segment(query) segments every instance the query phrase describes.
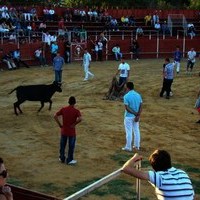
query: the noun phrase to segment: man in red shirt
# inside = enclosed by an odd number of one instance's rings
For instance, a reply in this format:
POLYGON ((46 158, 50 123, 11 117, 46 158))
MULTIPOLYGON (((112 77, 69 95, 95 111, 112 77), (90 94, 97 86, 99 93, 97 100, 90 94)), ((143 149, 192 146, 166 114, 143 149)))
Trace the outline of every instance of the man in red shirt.
POLYGON ((76 164, 77 162, 73 157, 75 147, 76 137, 76 133, 75 126, 82 120, 80 111, 74 107, 76 103, 76 101, 75 97, 71 96, 68 101, 69 105, 60 109, 54 116, 54 118, 57 123, 61 129, 60 148, 60 153, 59 160, 63 163, 72 164, 76 164), (68 156, 66 160, 65 156, 65 149, 67 142, 68 139, 69 148, 68 151, 68 156), (62 122, 61 124, 60 116, 62 116, 62 122))

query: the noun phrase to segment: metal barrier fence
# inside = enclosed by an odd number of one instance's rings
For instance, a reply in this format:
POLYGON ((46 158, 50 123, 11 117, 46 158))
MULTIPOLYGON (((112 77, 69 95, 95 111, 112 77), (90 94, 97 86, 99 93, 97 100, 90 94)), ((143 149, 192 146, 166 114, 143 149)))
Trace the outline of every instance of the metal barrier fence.
MULTIPOLYGON (((94 190, 111 181, 120 175, 121 175, 122 171, 121 167, 120 169, 117 170, 106 176, 92 184, 88 186, 73 194, 66 198, 63 199, 65 200, 76 200, 87 194, 88 194, 94 190)), ((136 179, 136 200, 140 200, 140 179, 136 179)), ((136 169, 140 170, 141 168, 141 161, 138 161, 135 165, 136 169)))

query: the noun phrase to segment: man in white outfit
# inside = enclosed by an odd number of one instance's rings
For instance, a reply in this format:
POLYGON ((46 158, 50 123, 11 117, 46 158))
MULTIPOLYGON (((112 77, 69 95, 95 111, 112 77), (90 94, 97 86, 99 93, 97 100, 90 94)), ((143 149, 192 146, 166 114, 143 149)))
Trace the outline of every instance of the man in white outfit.
POLYGON ((188 58, 187 65, 187 71, 188 73, 190 67, 190 72, 192 72, 193 68, 194 65, 196 60, 195 61, 196 53, 194 50, 194 48, 190 48, 192 49, 187 53, 188 58))
POLYGON ((120 62, 116 75, 116 77, 119 73, 119 84, 120 86, 128 81, 128 80, 130 73, 130 68, 129 64, 124 61, 124 58, 121 58, 121 64, 120 62))
POLYGON ((140 138, 139 121, 140 115, 142 111, 142 99, 141 95, 134 90, 134 86, 133 82, 127 82, 126 85, 127 88, 127 92, 125 96, 124 97, 125 112, 124 117, 124 123, 126 135, 126 143, 125 147, 122 148, 122 150, 127 151, 132 151, 132 149, 140 150, 140 138), (132 146, 132 142, 133 132, 134 134, 134 146, 132 146))
POLYGON ((90 75, 92 79, 94 76, 94 74, 89 71, 90 64, 91 60, 91 56, 89 52, 87 51, 87 47, 84 52, 83 59, 83 64, 85 75, 84 81, 87 81, 89 78, 90 75))

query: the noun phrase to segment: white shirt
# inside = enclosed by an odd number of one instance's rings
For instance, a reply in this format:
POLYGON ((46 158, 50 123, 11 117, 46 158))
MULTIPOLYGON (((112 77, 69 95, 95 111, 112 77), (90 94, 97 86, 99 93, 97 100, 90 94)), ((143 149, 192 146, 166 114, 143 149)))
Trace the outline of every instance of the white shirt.
POLYGON ((190 60, 193 64, 195 61, 196 53, 193 49, 193 51, 189 51, 187 55, 188 55, 188 60, 190 60))
POLYGON ((130 69, 130 67, 128 63, 121 63, 118 68, 119 71, 120 69, 120 77, 124 77, 124 78, 128 77, 128 72, 130 69))
POLYGON ((98 50, 102 50, 103 48, 103 43, 99 41, 98 44, 98 50))
POLYGON ((50 11, 49 9, 49 14, 52 15, 56 14, 55 13, 55 12, 52 8, 50 11))
POLYGON ((83 65, 88 65, 88 67, 91 61, 91 57, 90 53, 86 52, 88 53, 84 53, 83 58, 83 65))
POLYGON ((152 171, 149 171, 149 180, 151 184, 155 187, 155 191, 157 196, 157 199, 162 200, 167 200, 171 199, 176 200, 193 200, 194 198, 194 192, 191 181, 187 174, 183 171, 179 169, 173 167, 165 171, 160 171, 156 172, 152 171))
POLYGON ((35 56, 38 57, 40 57, 42 52, 42 50, 38 49, 35 51, 35 56))
POLYGON ((50 41, 52 42, 56 42, 57 40, 57 36, 53 35, 51 36, 50 37, 50 41))
POLYGON ((48 44, 49 45, 50 45, 51 39, 51 35, 49 34, 43 33, 42 38, 42 40, 43 42, 48 44))
POLYGON ((154 29, 160 29, 161 27, 162 26, 158 23, 156 23, 154 27, 156 28, 154 29))

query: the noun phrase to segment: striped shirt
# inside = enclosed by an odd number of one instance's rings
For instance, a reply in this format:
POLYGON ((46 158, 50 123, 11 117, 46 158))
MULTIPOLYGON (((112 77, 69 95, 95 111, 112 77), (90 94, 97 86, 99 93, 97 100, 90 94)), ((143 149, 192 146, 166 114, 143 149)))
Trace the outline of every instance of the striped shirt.
POLYGON ((158 199, 159 200, 172 200, 170 199, 177 200, 193 200, 194 198, 194 191, 189 176, 182 170, 173 167, 165 171, 160 171, 156 172, 152 171, 149 171, 149 181, 155 188, 155 192, 158 199))

